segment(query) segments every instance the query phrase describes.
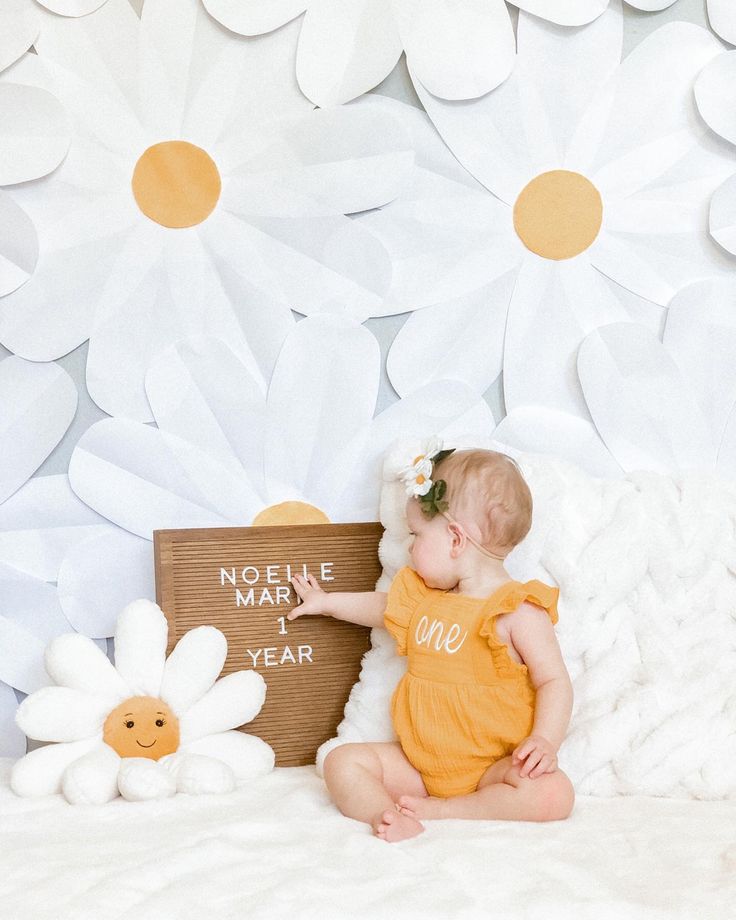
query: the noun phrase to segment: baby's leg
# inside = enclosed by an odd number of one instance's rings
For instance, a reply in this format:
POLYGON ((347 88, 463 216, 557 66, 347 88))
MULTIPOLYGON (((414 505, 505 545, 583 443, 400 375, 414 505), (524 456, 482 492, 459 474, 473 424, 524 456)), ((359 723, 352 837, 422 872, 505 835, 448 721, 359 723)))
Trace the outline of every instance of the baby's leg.
POLYGON ((418 819, 441 818, 456 818, 539 821, 560 820, 570 816, 574 801, 574 789, 567 775, 559 769, 533 778, 519 775, 522 764, 512 762, 512 757, 508 756, 498 761, 488 768, 479 782, 477 790, 471 794, 443 799, 434 797, 418 798, 405 795, 400 797, 399 806, 403 814, 418 819))
POLYGON ((333 749, 327 756, 324 763, 324 777, 332 799, 344 815, 363 821, 371 826, 375 835, 390 842, 414 836, 425 830, 416 818, 401 814, 395 803, 403 792, 419 797, 428 795, 421 776, 408 760, 397 742, 382 743, 344 744, 333 749))

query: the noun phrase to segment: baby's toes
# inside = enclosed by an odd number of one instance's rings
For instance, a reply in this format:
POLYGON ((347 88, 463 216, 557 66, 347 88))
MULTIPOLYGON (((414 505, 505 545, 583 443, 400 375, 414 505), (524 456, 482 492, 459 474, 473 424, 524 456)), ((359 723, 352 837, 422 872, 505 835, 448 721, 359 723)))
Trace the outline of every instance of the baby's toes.
POLYGON ((397 804, 400 812, 410 817, 415 818, 416 816, 416 807, 415 800, 412 796, 405 795, 400 796, 397 804))

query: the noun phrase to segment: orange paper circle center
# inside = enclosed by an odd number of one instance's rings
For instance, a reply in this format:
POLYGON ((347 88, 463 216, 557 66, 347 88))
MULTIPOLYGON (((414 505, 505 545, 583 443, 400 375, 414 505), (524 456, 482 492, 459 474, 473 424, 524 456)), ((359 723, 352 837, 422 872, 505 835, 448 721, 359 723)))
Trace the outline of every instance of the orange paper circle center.
POLYGON ((105 721, 103 729, 103 741, 111 747, 122 757, 144 757, 157 760, 164 756, 175 752, 179 748, 180 737, 179 722, 170 707, 159 698, 143 696, 137 696, 126 700, 109 713, 105 721))
POLYGON ((316 507, 308 503, 297 501, 287 501, 268 507, 260 512, 253 521, 253 525, 317 524, 325 524, 330 522, 326 514, 316 507))
POLYGON ((602 223, 603 207, 601 196, 596 187, 585 177, 578 173, 565 170, 555 170, 540 174, 530 181, 520 193, 514 205, 513 214, 514 227, 519 237, 528 249, 545 258, 559 260, 571 258, 586 250, 597 237, 602 223))
POLYGON ((151 146, 142 155, 136 164, 132 179, 133 194, 140 209, 147 217, 164 226, 174 228, 183 228, 193 226, 205 220, 216 206, 221 190, 221 178, 216 165, 212 159, 203 149, 185 141, 166 141, 151 146))

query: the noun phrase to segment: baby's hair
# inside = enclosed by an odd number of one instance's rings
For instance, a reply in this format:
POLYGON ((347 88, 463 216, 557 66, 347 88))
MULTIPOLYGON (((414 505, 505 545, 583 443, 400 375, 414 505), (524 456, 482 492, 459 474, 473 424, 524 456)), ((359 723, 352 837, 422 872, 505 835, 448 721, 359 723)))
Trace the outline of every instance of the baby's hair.
POLYGON ((531 528, 533 503, 531 493, 518 465, 511 457, 497 451, 482 449, 473 449, 453 452, 434 466, 433 479, 444 479, 447 485, 446 495, 452 515, 460 520, 474 520, 481 532, 481 542, 485 547, 507 553, 523 540, 531 528))

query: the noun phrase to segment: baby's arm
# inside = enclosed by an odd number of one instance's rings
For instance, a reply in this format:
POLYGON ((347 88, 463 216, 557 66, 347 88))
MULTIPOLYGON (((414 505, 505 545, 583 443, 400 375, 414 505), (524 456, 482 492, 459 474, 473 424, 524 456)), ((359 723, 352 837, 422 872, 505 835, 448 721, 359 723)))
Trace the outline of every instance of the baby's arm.
POLYGON ((292 620, 302 615, 328 615, 341 620, 372 627, 384 625, 384 612, 386 607, 387 593, 375 591, 370 592, 325 592, 312 574, 306 577, 296 574, 291 580, 294 590, 302 602, 287 615, 287 620, 292 620))
POLYGON ((534 720, 531 735, 513 751, 515 761, 528 759, 521 773, 534 777, 546 771, 551 772, 557 767, 556 755, 566 735, 573 706, 573 689, 552 624, 547 613, 535 605, 523 602, 516 611, 509 615, 508 625, 511 640, 527 667, 530 678, 536 692, 534 720), (548 744, 534 744, 537 738, 544 739, 548 744))

